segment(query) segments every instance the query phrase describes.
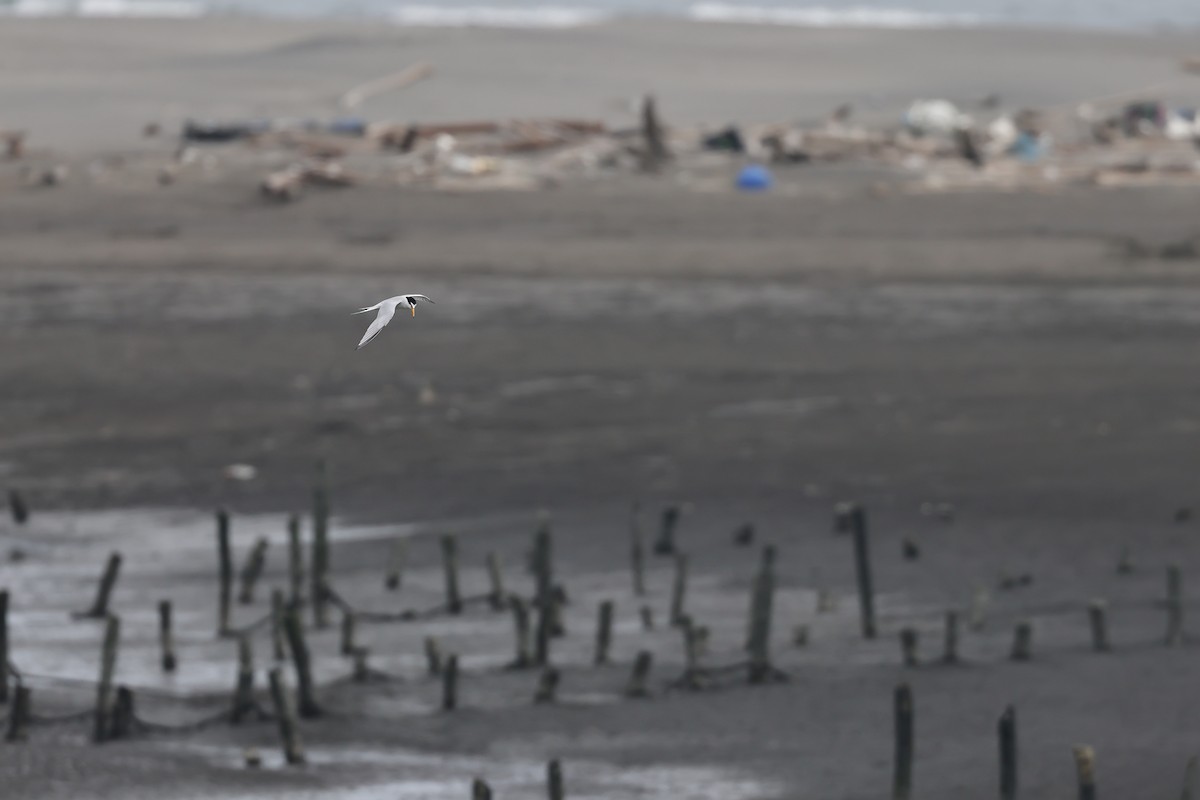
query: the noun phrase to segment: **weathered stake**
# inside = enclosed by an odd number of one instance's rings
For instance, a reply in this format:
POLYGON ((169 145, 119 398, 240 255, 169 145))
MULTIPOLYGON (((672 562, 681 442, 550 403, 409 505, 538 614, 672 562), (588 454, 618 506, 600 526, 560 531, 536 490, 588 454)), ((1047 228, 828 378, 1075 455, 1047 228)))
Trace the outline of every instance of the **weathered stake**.
POLYGON ((915 667, 919 665, 917 653, 918 641, 918 633, 915 629, 909 628, 905 628, 900 631, 900 639, 902 650, 902 655, 904 666, 909 667, 915 667))
POLYGON ((914 710, 911 690, 908 685, 902 684, 896 688, 894 695, 895 737, 895 765, 893 787, 893 800, 910 800, 912 787, 914 748, 914 710))
POLYGON ((1089 604, 1088 610, 1093 648, 1096 652, 1104 652, 1110 649, 1107 632, 1106 613, 1106 602, 1100 599, 1094 599, 1089 604))
POLYGON ((288 765, 303 765, 306 759, 299 736, 297 723, 294 711, 283 682, 281 669, 277 667, 270 670, 269 679, 275 715, 279 723, 283 752, 288 765))
POLYGON ((650 631, 654 629, 653 609, 649 606, 642 606, 640 610, 640 617, 643 629, 646 631, 650 631))
MULTIPOLYGON (((325 465, 324 461, 319 461, 317 469, 317 477, 312 496, 313 534, 311 565, 311 590, 314 624, 319 630, 328 626, 328 603, 327 582, 330 565, 329 530, 330 509, 325 465)), ((305 716, 302 703, 300 715, 305 716)))
POLYGON ((608 664, 612 629, 614 604, 610 599, 601 603, 598 609, 598 616, 594 660, 595 665, 608 664))
POLYGON ((120 619, 115 616, 108 616, 101 654, 101 663, 94 716, 93 742, 103 743, 107 738, 111 722, 112 702, 112 681, 116 662, 120 631, 120 619))
POLYGON ((958 612, 952 610, 946 612, 945 618, 943 663, 953 664, 958 662, 958 639, 959 617, 958 612))
POLYGON ((108 608, 111 594, 117 580, 122 560, 120 553, 114 552, 109 557, 97 591, 96 598, 91 608, 81 616, 91 618, 102 619, 108 615, 108 608))
POLYGON ((126 686, 118 686, 116 690, 115 699, 110 723, 107 738, 114 741, 130 737, 134 731, 135 723, 134 698, 133 691, 126 686))
POLYGON ((407 539, 402 537, 393 541, 389 555, 387 572, 385 578, 385 588, 390 591, 396 591, 401 587, 403 570, 407 561, 407 539))
POLYGON ((637 654, 632 670, 630 678, 625 690, 625 696, 631 698, 643 698, 648 696, 647 680, 653 661, 652 652, 643 650, 637 654))
POLYGON ((472 800, 492 800, 493 794, 489 785, 480 778, 475 778, 472 783, 472 800))
POLYGON ((344 610, 342 615, 341 626, 341 644, 340 651, 343 656, 350 656, 354 654, 355 646, 356 616, 352 611, 344 610))
POLYGON ((442 711, 453 711, 457 706, 458 657, 458 655, 452 654, 446 658, 442 676, 443 682, 442 711))
POLYGON ((552 568, 552 544, 548 521, 544 521, 535 535, 533 554, 533 566, 536 584, 535 604, 538 615, 537 622, 535 663, 540 666, 548 665, 550 657, 550 640, 554 632, 553 624, 555 615, 554 606, 552 568))
POLYGON ((1168 622, 1166 640, 1167 646, 1177 646, 1183 642, 1183 612, 1182 579, 1180 570, 1178 566, 1172 565, 1167 569, 1167 598, 1168 622))
POLYGON ((11 743, 27 741, 28 735, 28 730, 31 714, 31 688, 19 684, 15 689, 12 706, 9 714, 7 730, 5 740, 11 743))
POLYGON ((283 661, 286 657, 286 649, 284 629, 284 619, 286 611, 286 605, 283 590, 276 588, 271 592, 271 635, 274 661, 283 661))
POLYGON ((680 509, 676 506, 669 506, 663 510, 660 522, 659 534, 654 546, 654 554, 662 556, 674 554, 676 549, 675 534, 680 516, 680 509))
POLYGON ((529 609, 524 600, 516 595, 512 595, 509 599, 514 621, 515 641, 515 655, 511 667, 519 669, 528 668, 532 663, 533 659, 530 652, 530 632, 529 609))
POLYGON ((634 503, 632 507, 630 516, 631 562, 631 572, 633 592, 638 598, 645 595, 645 555, 640 504, 634 503))
POLYGON ((1079 800, 1095 800, 1096 796, 1095 773, 1095 757, 1093 748, 1089 746, 1077 746, 1072 749, 1076 765, 1079 800))
POLYGON ((547 787, 549 800, 564 800, 564 788, 562 770, 559 760, 556 759, 549 762, 547 766, 547 787))
POLYGON ((462 610, 462 603, 459 591, 457 549, 457 540, 455 534, 444 534, 441 538, 441 547, 445 577, 446 605, 448 613, 458 615, 462 610))
POLYGON ((1015 626, 1013 644, 1010 658, 1015 661, 1028 661, 1031 657, 1032 633, 1032 624, 1028 621, 1022 621, 1015 626))
POLYGON ((304 566, 300 527, 301 522, 299 515, 293 514, 288 517, 287 527, 289 550, 288 566, 289 578, 289 603, 293 606, 299 606, 303 599, 304 566))
POLYGON ((0 589, 0 704, 8 704, 9 696, 9 655, 8 632, 8 619, 9 591, 0 589))
POLYGON ((29 513, 28 506, 23 496, 18 489, 10 489, 8 493, 9 507, 11 517, 14 524, 19 526, 25 524, 29 518, 29 513))
POLYGON ((560 679, 560 675, 557 669, 550 667, 546 667, 540 675, 537 689, 534 699, 535 704, 553 704, 556 700, 557 689, 560 679))
POLYGON ((225 509, 218 509, 216 516, 218 546, 219 588, 218 623, 218 636, 228 635, 230 628, 230 620, 232 600, 233 566, 230 538, 230 519, 229 512, 225 509))
POLYGON ((439 645, 437 639, 433 637, 426 637, 424 641, 424 646, 427 663, 427 670, 429 675, 435 677, 442 674, 443 667, 443 663, 439 645))
POLYGON ((749 678, 750 683, 760 683, 768 679, 771 673, 770 646, 775 584, 774 568, 776 553, 774 546, 768 546, 763 549, 761 568, 755 580, 752 591, 751 614, 748 639, 750 655, 749 678))
POLYGON ((683 553, 675 553, 675 570, 669 619, 672 626, 678 626, 682 624, 682 620, 685 614, 685 607, 688 571, 688 556, 683 553))
POLYGON ((650 172, 657 171, 662 164, 669 156, 665 142, 661 124, 658 117, 655 98, 648 94, 643 101, 641 126, 645 149, 642 166, 644 170, 650 172))
POLYGON ((268 542, 266 538, 259 538, 256 542, 249 555, 241 573, 241 590, 239 598, 240 603, 248 605, 253 603, 255 586, 264 569, 268 542))
POLYGON ((998 724, 998 731, 1000 762, 1000 800, 1014 800, 1017 796, 1018 763, 1017 750, 1016 712, 1013 706, 1008 706, 1000 718, 998 724))
POLYGON ((876 635, 876 630, 873 587, 869 551, 869 535, 865 508, 860 505, 855 505, 852 520, 856 573, 860 604, 862 634, 864 638, 873 639, 876 635))
POLYGON ((250 713, 256 709, 256 703, 254 697, 254 673, 252 643, 249 634, 244 634, 238 637, 238 665, 237 676, 230 719, 233 724, 238 724, 250 713))
POLYGON ((370 679, 371 673, 368 664, 368 659, 370 652, 369 648, 360 646, 355 648, 353 655, 353 680, 357 683, 365 683, 370 679))
POLYGON ((315 697, 309 650, 305 641, 303 628, 298 610, 293 608, 288 610, 285 616, 285 631, 297 678, 299 715, 303 718, 314 718, 320 716, 321 710, 315 697))
POLYGON ((495 552, 489 552, 486 557, 486 565, 490 584, 489 603, 494 611, 503 611, 506 605, 507 594, 505 591, 499 559, 495 552))
POLYGON ((161 659, 161 667, 164 672, 175 672, 177 665, 177 660, 174 649, 172 604, 170 600, 163 600, 158 604, 159 622, 159 635, 161 659))

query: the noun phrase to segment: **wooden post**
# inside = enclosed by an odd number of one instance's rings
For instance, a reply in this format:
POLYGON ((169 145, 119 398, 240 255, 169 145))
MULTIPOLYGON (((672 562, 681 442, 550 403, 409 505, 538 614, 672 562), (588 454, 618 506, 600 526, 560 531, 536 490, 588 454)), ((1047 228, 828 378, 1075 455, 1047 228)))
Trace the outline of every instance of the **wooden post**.
POLYGON ((942 654, 942 663, 953 664, 959 662, 959 613, 949 610, 946 614, 946 638, 944 638, 944 650, 942 654))
POLYGON ((1089 604, 1088 610, 1093 647, 1096 652, 1104 652, 1109 650, 1106 617, 1106 602, 1101 599, 1094 599, 1089 604))
POLYGON ((14 524, 19 526, 24 524, 28 521, 29 515, 28 507, 21 492, 15 489, 10 489, 8 493, 9 507, 11 517, 14 524))
POLYGON ((8 623, 9 591, 0 589, 0 705, 9 703, 9 658, 8 623))
POLYGON ((650 651, 643 650, 638 653, 635 660, 630 678, 625 691, 625 696, 631 698, 642 698, 647 697, 649 693, 646 684, 653 661, 653 657, 650 651))
POLYGON ((753 585, 752 594, 750 626, 748 640, 750 655, 749 677, 750 683, 761 683, 769 678, 771 671, 770 651, 771 629, 775 584, 774 567, 776 556, 775 546, 768 545, 763 550, 761 567, 753 585))
POLYGON ((664 139, 662 128, 658 117, 655 99, 652 95, 648 95, 643 99, 642 114, 642 133, 644 141, 645 151, 643 162, 643 169, 650 172, 657 171, 663 163, 669 156, 664 139))
POLYGON ((514 594, 509 599, 510 606, 513 614, 515 634, 515 656, 511 666, 518 669, 528 668, 533 660, 530 651, 530 634, 529 611, 528 606, 522 598, 514 594))
POLYGON ((1093 748, 1089 746, 1075 746, 1073 750, 1077 773, 1078 791, 1079 800, 1096 800, 1095 774, 1095 757, 1093 748))
POLYGON ((895 741, 895 766, 893 786, 893 800, 910 800, 912 788, 914 748, 914 712, 912 695, 910 687, 904 683, 896 688, 894 695, 895 741))
POLYGON ((562 770, 559 760, 555 759, 548 763, 547 768, 547 782, 548 796, 549 800, 565 800, 562 770))
POLYGON ((111 594, 117 580, 122 560, 120 553, 115 552, 110 555, 100 582, 95 600, 91 608, 81 616, 102 619, 108 615, 108 607, 111 594))
POLYGON ((1022 621, 1015 626, 1013 645, 1011 653, 1011 659, 1015 661, 1025 661, 1030 660, 1031 656, 1032 632, 1032 624, 1028 621, 1022 621))
MULTIPOLYGON (((328 612, 327 579, 330 566, 329 535, 330 509, 325 464, 323 460, 318 462, 317 477, 312 496, 313 534, 311 565, 311 594, 314 623, 319 630, 328 627, 328 612)), ((301 717, 305 717, 302 700, 300 713, 301 717)))
POLYGON ((685 670, 682 682, 689 689, 700 689, 699 652, 697 630, 690 616, 685 615, 682 619, 680 627, 683 640, 685 661, 685 670))
POLYGON ((284 618, 286 611, 286 606, 283 589, 273 588, 271 595, 271 633, 274 661, 283 661, 286 657, 286 653, 284 629, 284 618))
POLYGON ((506 606, 507 593, 505 592, 499 558, 495 552, 489 552, 486 557, 486 563, 491 589, 489 596, 489 602, 493 610, 502 611, 506 606))
POLYGON ((676 506, 669 506, 663 510, 660 522, 659 535, 654 547, 654 554, 659 555, 671 555, 675 553, 676 546, 675 539, 675 533, 680 516, 680 509, 676 506))
POLYGON ((170 600, 160 601, 158 606, 159 620, 159 635, 161 658, 161 667, 164 672, 170 673, 175 671, 177 666, 177 659, 175 653, 173 634, 172 611, 172 604, 170 600))
POLYGON ((472 800, 493 800, 493 794, 489 785, 480 778, 475 778, 472 783, 472 800))
POLYGON ((1175 646, 1181 644, 1183 640, 1183 612, 1182 579, 1180 570, 1178 566, 1172 565, 1167 569, 1167 598, 1168 622, 1166 641, 1167 646, 1175 646))
POLYGON ((31 689, 23 685, 17 685, 15 689, 12 706, 9 713, 8 724, 5 740, 11 743, 27 741, 28 735, 28 730, 31 714, 31 689))
POLYGON ((650 631, 654 629, 653 611, 650 606, 642 606, 640 610, 640 614, 643 630, 650 631))
POLYGON ((114 704, 107 739, 114 740, 125 739, 132 735, 135 723, 134 696, 132 690, 125 686, 118 686, 116 691, 114 704))
POLYGON ((873 588, 869 550, 869 536, 866 512, 862 506, 856 505, 853 512, 852 524, 857 581, 860 605, 862 636, 867 639, 875 639, 876 631, 873 588))
POLYGON ((289 549, 288 567, 289 575, 289 604, 293 606, 299 606, 303 599, 304 568, 299 515, 291 514, 288 519, 287 526, 289 549))
POLYGON ((370 652, 369 648, 360 646, 355 648, 353 655, 354 666, 353 673, 353 680, 357 683, 365 683, 369 680, 371 673, 368 664, 368 659, 370 652))
POLYGON ((548 521, 545 521, 535 535, 533 555, 533 563, 536 585, 536 594, 535 601, 538 613, 537 624, 535 663, 541 667, 549 663, 549 650, 550 640, 553 634, 554 603, 552 569, 552 544, 548 521))
POLYGON ((1016 716, 1014 706, 1008 706, 1000 718, 998 725, 999 750, 1000 754, 1000 800, 1015 800, 1017 796, 1017 786, 1018 768, 1017 745, 1016 716))
POLYGON ((407 559, 407 539, 402 536, 393 541, 388 560, 388 567, 385 579, 385 588, 390 591, 395 591, 400 588, 402 581, 402 575, 407 559))
POLYGON ((427 663, 427 670, 430 676, 438 676, 442 674, 443 667, 443 663, 437 639, 433 637, 426 637, 424 641, 424 646, 427 663))
POLYGON ((457 542, 455 534, 444 534, 441 538, 441 546, 445 578, 446 602, 447 609, 450 614, 456 615, 462 612, 462 603, 459 591, 457 549, 457 542))
POLYGON ((915 629, 906 627, 900 631, 900 638, 902 650, 902 654, 904 666, 909 667, 916 667, 919 663, 917 654, 918 640, 918 633, 915 629))
POLYGON ((249 634, 242 634, 238 639, 238 664, 237 677, 230 719, 233 724, 239 724, 256 706, 254 695, 254 673, 252 643, 249 634))
POLYGON ((268 540, 260 537, 256 542, 248 557, 241 574, 241 589, 239 600, 244 605, 253 604, 254 590, 255 586, 264 569, 268 540))
POLYGON ((854 526, 854 515, 857 504, 850 502, 839 502, 834 506, 833 533, 839 534, 852 533, 854 526))
POLYGON ((289 648, 297 677, 299 715, 303 718, 314 718, 321 715, 321 709, 316 701, 309 652, 305 640, 302 623, 297 609, 291 608, 285 615, 285 630, 289 648))
POLYGON ((232 599, 233 566, 230 539, 230 516, 228 511, 222 508, 217 510, 216 514, 217 536, 218 541, 219 575, 218 636, 227 636, 230 631, 230 619, 232 599))
POLYGON ((555 702, 557 689, 560 679, 560 675, 557 669, 547 666, 540 675, 537 689, 534 700, 535 704, 551 704, 555 702))
POLYGON ((355 649, 356 614, 349 610, 344 610, 342 614, 341 627, 341 644, 340 651, 343 656, 351 656, 355 649))
POLYGON ((630 517, 631 561, 631 572, 633 591, 636 596, 640 597, 645 595, 645 554, 640 505, 636 502, 632 505, 630 517))
POLYGON ((446 658, 442 675, 443 683, 442 711, 453 711, 457 706, 458 655, 452 654, 446 658))
POLYGON ((120 619, 115 616, 108 616, 101 654, 101 662, 94 719, 93 742, 100 743, 106 740, 111 721, 112 701, 112 681, 116 663, 120 631, 120 619))
POLYGON ((607 664, 609 659, 608 653, 611 639, 614 605, 610 599, 601 603, 598 609, 598 614, 594 661, 596 665, 607 664))
POLYGON ((684 553, 675 553, 675 571, 670 611, 670 625, 679 626, 685 614, 685 606, 688 570, 688 556, 684 553))
POLYGON ((282 670, 277 667, 270 670, 269 679, 275 715, 279 723, 280 732, 285 760, 290 765, 303 765, 306 759, 299 736, 295 713, 283 683, 282 670))

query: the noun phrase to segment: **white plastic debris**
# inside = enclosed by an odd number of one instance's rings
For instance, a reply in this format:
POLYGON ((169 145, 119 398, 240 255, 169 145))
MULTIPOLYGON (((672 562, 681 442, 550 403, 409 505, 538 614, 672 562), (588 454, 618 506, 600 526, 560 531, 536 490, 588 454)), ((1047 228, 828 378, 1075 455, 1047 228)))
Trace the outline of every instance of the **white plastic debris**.
POLYGON ((915 132, 926 134, 948 134, 960 129, 972 126, 972 118, 958 109, 954 104, 947 100, 917 100, 909 108, 904 117, 904 124, 915 132))
POLYGON ((255 479, 258 473, 257 468, 252 465, 239 463, 228 465, 224 470, 224 476, 228 479, 238 481, 249 481, 255 479))

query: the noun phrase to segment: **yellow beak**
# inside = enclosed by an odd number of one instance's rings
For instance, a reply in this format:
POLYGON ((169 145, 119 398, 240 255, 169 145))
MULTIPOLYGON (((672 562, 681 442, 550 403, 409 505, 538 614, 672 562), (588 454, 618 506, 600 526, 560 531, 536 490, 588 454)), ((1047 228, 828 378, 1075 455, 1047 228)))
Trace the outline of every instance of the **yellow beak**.
POLYGON ((411 310, 411 313, 412 317, 415 317, 415 306, 412 306, 410 310, 411 310))

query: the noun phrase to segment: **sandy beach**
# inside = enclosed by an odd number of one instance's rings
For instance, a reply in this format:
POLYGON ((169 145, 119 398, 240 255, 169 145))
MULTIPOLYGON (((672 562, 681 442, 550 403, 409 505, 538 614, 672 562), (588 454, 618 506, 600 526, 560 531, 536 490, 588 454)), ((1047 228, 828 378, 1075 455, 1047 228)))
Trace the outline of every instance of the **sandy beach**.
MULTIPOLYGON (((184 22, 5 20, 0 25, 0 127, 28 130, 30 162, 71 164, 73 177, 54 187, 22 188, 18 162, 0 164, 0 479, 30 498, 30 523, 0 527, 0 542, 25 558, 0 564, 0 585, 12 591, 11 653, 47 719, 90 707, 102 624, 69 618, 91 602, 106 553, 119 549, 126 559, 113 603, 125 626, 116 680, 133 688, 145 718, 176 725, 225 709, 234 680, 233 642, 215 637, 213 508, 232 507, 238 568, 259 535, 271 541, 261 592, 236 614, 242 624, 267 612, 268 589, 286 580, 284 516, 308 511, 315 462, 326 461, 335 520, 333 582, 358 609, 428 608, 441 601, 440 534, 458 532, 467 593, 484 590, 484 555, 498 553, 511 591, 528 595, 533 581, 523 567, 540 508, 552 512, 568 635, 554 646, 564 678, 557 706, 533 706, 536 671, 509 671, 511 619, 487 609, 359 630, 386 682, 350 684, 335 625, 311 635, 327 717, 301 723, 311 762, 303 771, 284 767, 270 720, 90 745, 86 719, 34 725, 29 743, 0 745, 0 781, 8 798, 469 797, 471 777, 489 779, 500 797, 541 797, 545 761, 562 758, 570 797, 846 800, 887 796, 892 781, 892 688, 909 682, 917 705, 916 798, 996 797, 996 718, 1012 703, 1020 716, 1022 798, 1071 796, 1074 745, 1094 746, 1103 797, 1175 797, 1195 747, 1194 638, 1165 647, 1164 568, 1197 575, 1195 504, 1200 277, 1195 251, 1198 190, 1182 187, 911 194, 878 191, 877 172, 818 165, 780 175, 790 193, 695 192, 676 176, 625 175, 531 192, 452 192, 374 185, 312 194, 289 206, 262 203, 254 173, 228 163, 168 187, 121 172, 121 158, 168 156, 175 140, 140 138, 147 121, 334 114, 346 88, 420 60, 434 64, 436 77, 365 108, 373 120, 418 121, 556 115, 634 125, 629 101, 652 90, 672 123, 820 119, 847 101, 867 120, 894 120, 914 98, 943 96, 967 106, 996 91, 1012 106, 1061 107, 1146 91, 1172 103, 1195 102, 1200 79, 1177 68, 1195 42, 1182 36, 991 30, 825 30, 629 21, 563 31, 412 29, 221 19, 184 22), (688 504, 678 535, 691 563, 690 611, 710 628, 709 662, 738 662, 760 545, 780 548, 773 652, 789 683, 694 692, 667 689, 685 667, 679 631, 667 625, 673 562, 652 558, 647 597, 630 594, 629 504, 640 501, 651 534, 665 505, 688 504), (881 633, 861 640, 850 538, 831 533, 834 504, 851 499, 870 509, 881 633), (436 299, 356 353, 364 319, 349 312, 405 290, 436 299), (439 712, 440 681, 425 674, 425 636, 462 657, 461 709, 439 712), (182 669, 172 677, 156 669, 155 603, 175 599, 182 669), (618 607, 611 666, 591 665, 596 606, 608 598, 618 607), (630 663, 641 649, 655 654, 652 699, 622 699, 630 663), (945 611, 963 614, 962 664, 939 664, 945 611), (1090 651, 1087 604, 1107 599, 1112 652, 1090 651), (385 591, 382 566, 396 537, 411 541, 403 588, 385 591), (1014 624, 1034 622, 1033 661, 1009 660, 1014 624), (900 629, 920 631, 920 667, 901 665, 900 629), (753 548, 735 547, 730 534, 745 521, 758 527, 753 548), (986 622, 967 629, 968 607, 986 591, 986 622), (229 480, 230 464, 253 465, 254 480, 229 480), (242 766, 244 747, 264 753, 264 769, 242 766), (654 609, 654 631, 638 622, 642 604, 654 609), (1134 571, 1116 574, 1125 547, 1134 571)), ((260 667, 271 662, 266 631, 254 637, 260 667)))

